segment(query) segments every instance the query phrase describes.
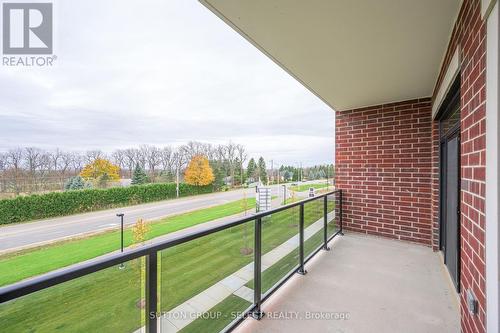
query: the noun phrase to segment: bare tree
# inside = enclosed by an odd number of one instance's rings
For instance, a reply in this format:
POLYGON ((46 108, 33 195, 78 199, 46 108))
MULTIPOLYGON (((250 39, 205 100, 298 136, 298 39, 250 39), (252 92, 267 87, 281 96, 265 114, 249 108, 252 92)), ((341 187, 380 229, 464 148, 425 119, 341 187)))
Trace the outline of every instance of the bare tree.
POLYGON ((6 170, 7 168, 7 155, 3 153, 0 153, 0 172, 2 172, 6 170))
MULTIPOLYGON (((0 191, 10 191, 11 187, 17 195, 22 191, 47 190, 60 189, 62 185, 68 176, 80 173, 85 164, 94 162, 97 158, 106 158, 106 154, 100 150, 90 150, 86 152, 68 152, 58 149, 47 151, 34 147, 12 149, 5 153, 0 152, 0 191)), ((131 177, 136 164, 148 169, 152 178, 156 177, 160 169, 176 176, 180 179, 185 166, 194 155, 202 155, 208 158, 219 180, 223 177, 231 176, 233 183, 237 183, 235 176, 240 167, 243 176, 243 169, 242 165, 248 157, 242 145, 231 143, 224 145, 214 145, 207 143, 192 141, 176 149, 166 146, 161 148, 149 145, 143 145, 138 148, 120 149, 113 151, 109 158, 123 170, 128 169, 131 177)))
POLYGON ((235 172, 236 164, 238 157, 237 153, 238 153, 237 149, 237 145, 231 142, 229 142, 226 146, 226 154, 227 162, 229 167, 229 171, 231 178, 231 185, 234 186, 235 180, 235 172))
POLYGON ((163 170, 168 172, 172 172, 174 160, 174 154, 172 150, 172 148, 167 146, 168 147, 163 147, 160 152, 161 166, 163 170))
POLYGON ((37 178, 36 173, 40 166, 42 162, 41 157, 43 153, 39 148, 32 147, 25 148, 24 160, 25 166, 29 174, 30 179, 30 183, 28 189, 30 193, 37 188, 37 178))
POLYGON ((76 173, 80 173, 83 168, 84 162, 85 161, 83 156, 78 153, 73 153, 71 159, 71 163, 73 168, 76 173))
POLYGON ((7 161, 7 166, 12 169, 13 177, 12 176, 14 191, 16 195, 20 193, 19 182, 19 178, 22 170, 23 148, 15 148, 10 150, 6 153, 7 161))
MULTIPOLYGON (((61 155, 60 170, 61 174, 63 178, 65 177, 67 173, 70 169, 72 165, 74 157, 74 154, 69 152, 62 152, 61 155)), ((74 170, 77 171, 78 173, 78 170, 74 170)))
POLYGON ((59 181, 54 181, 52 176, 52 172, 58 172, 54 168, 52 157, 51 153, 46 151, 41 151, 39 158, 39 162, 36 169, 37 182, 35 184, 35 188, 37 191, 42 190, 50 190, 54 188, 58 188, 59 181))
POLYGON ((6 190, 6 183, 4 177, 5 179, 5 172, 7 168, 7 158, 6 154, 2 153, 0 153, 0 192, 5 192, 6 190))
POLYGON ((105 158, 105 154, 100 150, 90 150, 85 153, 85 162, 88 164, 90 164, 101 158, 105 158))
POLYGON ((131 148, 124 150, 125 159, 125 163, 128 165, 128 169, 130 174, 130 178, 132 178, 132 175, 134 167, 136 163, 136 155, 137 157, 136 149, 131 148))
POLYGON ((178 149, 184 154, 186 159, 188 160, 192 159, 193 156, 198 155, 202 155, 208 158, 210 158, 209 154, 210 155, 212 151, 212 147, 211 145, 207 143, 203 143, 194 141, 190 141, 185 145, 182 146, 178 149))
POLYGON ((118 149, 114 151, 111 156, 112 156, 113 161, 116 165, 120 167, 120 170, 123 170, 126 166, 126 158, 124 150, 118 149))
POLYGON ((236 147, 237 153, 239 159, 240 167, 240 182, 241 186, 243 184, 244 176, 244 170, 243 166, 248 156, 247 154, 244 146, 240 144, 239 143, 236 147))
POLYGON ((181 146, 173 155, 174 165, 176 173, 176 181, 177 197, 179 197, 179 188, 181 173, 182 168, 184 167, 188 160, 187 157, 186 151, 182 149, 182 147, 181 146))
POLYGON ((58 148, 56 148, 56 150, 52 152, 49 152, 50 157, 52 164, 52 166, 53 170, 58 171, 60 166, 59 164, 60 164, 62 158, 63 152, 58 148))
POLYGON ((143 145, 138 149, 136 151, 136 163, 137 163, 144 169, 146 169, 147 160, 148 150, 148 146, 144 145, 143 145))
POLYGON ((159 148, 155 146, 146 146, 146 157, 148 168, 150 172, 152 178, 154 181, 155 175, 155 171, 157 167, 161 164, 161 152, 159 148))

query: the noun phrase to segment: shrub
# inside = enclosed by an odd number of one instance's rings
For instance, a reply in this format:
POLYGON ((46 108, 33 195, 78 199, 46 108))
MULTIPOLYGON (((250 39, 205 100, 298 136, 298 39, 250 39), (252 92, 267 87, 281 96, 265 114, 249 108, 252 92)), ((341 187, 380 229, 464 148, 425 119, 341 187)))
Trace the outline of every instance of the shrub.
POLYGON ((81 176, 76 176, 69 178, 64 185, 64 190, 79 190, 92 187, 92 185, 90 182, 86 182, 81 176))
MULTIPOLYGON (((126 187, 118 187, 106 189, 85 189, 77 191, 54 192, 43 194, 37 194, 26 196, 20 196, 13 199, 8 199, 0 200, 0 224, 6 224, 62 216, 118 207, 144 203, 171 199, 176 197, 176 185, 173 183, 165 184, 151 184, 126 187)), ((179 190, 180 197, 212 192, 212 186, 192 186, 181 182, 179 190)))

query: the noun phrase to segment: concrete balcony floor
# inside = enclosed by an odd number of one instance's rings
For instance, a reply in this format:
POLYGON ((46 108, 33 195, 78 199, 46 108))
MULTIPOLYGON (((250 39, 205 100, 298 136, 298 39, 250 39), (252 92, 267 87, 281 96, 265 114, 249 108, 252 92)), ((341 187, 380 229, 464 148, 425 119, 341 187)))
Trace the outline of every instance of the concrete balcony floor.
POLYGON ((329 252, 322 251, 307 264, 307 276, 296 275, 265 302, 263 309, 267 315, 260 321, 248 318, 237 328, 236 332, 404 332, 460 332, 458 297, 439 254, 426 247, 409 243, 352 233, 347 233, 331 241, 329 252), (309 314, 322 315, 332 316, 336 313, 348 313, 348 319, 304 319, 309 314))

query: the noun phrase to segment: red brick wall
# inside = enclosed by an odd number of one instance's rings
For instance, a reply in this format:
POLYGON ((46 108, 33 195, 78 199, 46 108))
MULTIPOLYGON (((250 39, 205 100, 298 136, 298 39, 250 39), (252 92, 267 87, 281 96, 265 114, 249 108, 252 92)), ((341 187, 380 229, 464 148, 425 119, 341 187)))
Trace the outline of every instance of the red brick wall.
POLYGON ((440 170, 440 130, 438 121, 432 121, 432 151, 431 155, 432 161, 431 186, 431 212, 432 234, 432 247, 434 251, 438 251, 439 249, 440 228, 439 224, 440 202, 440 176, 439 178, 440 170))
POLYGON ((464 0, 461 10, 454 28, 443 67, 435 91, 437 91, 449 61, 458 46, 461 60, 461 173, 462 180, 461 207, 461 308, 462 331, 467 332, 485 332, 486 314, 485 263, 485 169, 485 102, 486 94, 485 90, 486 44, 485 22, 481 19, 480 8, 480 0, 464 0), (479 301, 479 316, 471 316, 467 310, 464 291, 471 287, 479 301))
POLYGON ((344 191, 344 229, 432 245, 431 203, 430 199, 432 178, 431 106, 430 99, 426 98, 336 113, 336 185, 344 191))

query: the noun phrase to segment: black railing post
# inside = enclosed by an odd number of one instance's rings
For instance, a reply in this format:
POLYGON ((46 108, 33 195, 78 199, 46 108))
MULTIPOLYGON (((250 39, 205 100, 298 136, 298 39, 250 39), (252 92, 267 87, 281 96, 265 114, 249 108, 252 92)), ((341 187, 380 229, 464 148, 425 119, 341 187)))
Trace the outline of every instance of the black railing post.
POLYGON ((261 270, 262 232, 262 220, 259 216, 259 218, 255 219, 254 240, 254 301, 255 307, 252 313, 252 317, 257 320, 260 320, 264 315, 261 309, 261 296, 262 292, 261 281, 261 277, 262 268, 261 270))
POLYGON ((304 205, 302 202, 299 207, 300 208, 299 215, 299 250, 300 264, 299 268, 297 272, 302 275, 308 274, 307 273, 306 269, 305 271, 304 262, 304 205))
POLYGON ((343 192, 340 188, 339 192, 340 194, 339 204, 340 202, 340 209, 339 207, 340 215, 340 235, 344 235, 343 230, 343 192))
POLYGON ((325 195, 324 198, 323 206, 324 214, 324 243, 323 250, 328 251, 331 249, 328 246, 328 218, 327 199, 327 195, 325 195))
POLYGON ((154 252, 146 256, 146 333, 157 333, 158 317, 157 304, 158 300, 157 295, 157 277, 158 271, 157 252, 154 252))

